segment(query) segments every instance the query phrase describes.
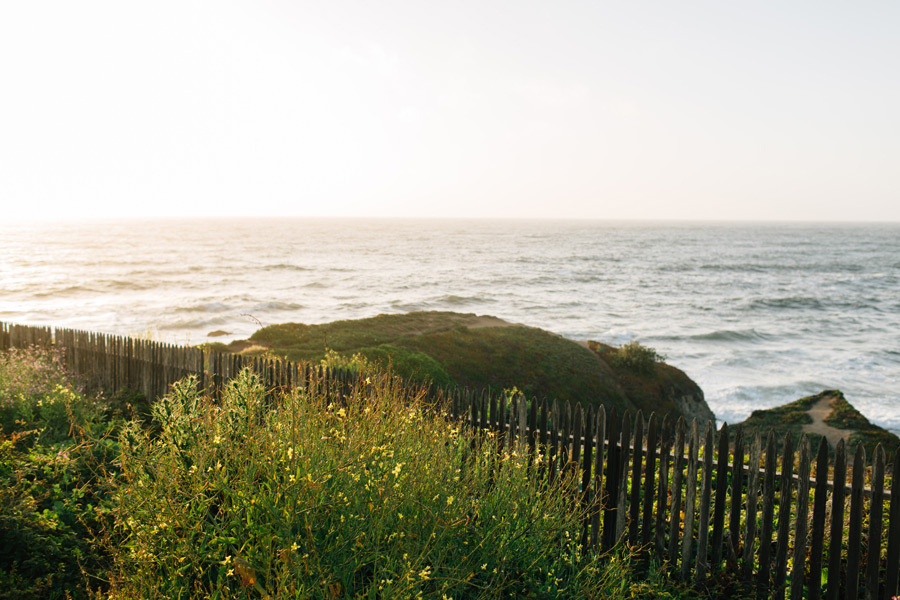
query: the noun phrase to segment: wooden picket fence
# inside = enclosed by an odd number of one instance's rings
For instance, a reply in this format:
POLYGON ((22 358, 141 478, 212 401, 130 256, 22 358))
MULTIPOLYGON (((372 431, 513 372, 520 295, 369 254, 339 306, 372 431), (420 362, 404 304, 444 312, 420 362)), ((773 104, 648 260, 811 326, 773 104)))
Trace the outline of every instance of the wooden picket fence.
MULTIPOLYGON (((623 543, 634 547, 644 556, 665 560, 673 575, 701 584, 726 572, 759 598, 890 599, 897 595, 900 575, 900 476, 900 448, 889 461, 880 445, 870 467, 861 444, 851 451, 841 441, 832 453, 823 437, 814 455, 805 435, 798 442, 788 434, 779 446, 773 433, 745 438, 740 428, 715 430, 712 424, 627 412, 620 417, 614 409, 560 403, 457 389, 431 391, 433 402, 475 430, 489 432, 506 447, 531 454, 536 472, 550 478, 569 477, 573 483, 573 500, 583 504, 585 515, 579 533, 583 548, 604 550, 623 543)), ((0 349, 57 344, 68 365, 96 387, 113 393, 125 387, 139 390, 152 399, 164 394, 172 383, 189 374, 196 375, 204 388, 218 394, 225 382, 247 365, 262 375, 268 387, 287 389, 330 381, 335 394, 359 384, 351 374, 285 361, 269 360, 61 328, 31 327, 0 322, 0 349)))

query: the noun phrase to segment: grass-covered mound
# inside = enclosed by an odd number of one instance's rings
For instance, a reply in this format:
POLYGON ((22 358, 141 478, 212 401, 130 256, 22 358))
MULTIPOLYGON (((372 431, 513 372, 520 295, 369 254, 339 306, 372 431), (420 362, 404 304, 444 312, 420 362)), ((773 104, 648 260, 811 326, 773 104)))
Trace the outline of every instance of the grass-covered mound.
POLYGON ((839 429, 852 430, 850 437, 850 446, 854 447, 861 442, 866 449, 867 456, 873 456, 875 449, 880 442, 889 457, 900 444, 900 437, 870 422, 867 418, 848 402, 841 392, 836 391, 837 397, 832 405, 832 410, 829 416, 824 419, 826 423, 839 429))
POLYGON ((838 390, 827 390, 771 409, 756 409, 746 420, 739 424, 744 430, 745 434, 759 432, 766 436, 770 430, 775 432, 778 442, 782 441, 786 433, 790 432, 796 443, 804 433, 809 436, 811 446, 814 450, 820 442, 823 429, 808 431, 815 421, 811 413, 814 407, 824 400, 830 402, 830 408, 823 417, 824 424, 839 431, 832 431, 832 435, 841 435, 845 440, 851 453, 860 441, 866 449, 867 456, 872 456, 878 444, 882 444, 889 457, 900 444, 900 438, 888 431, 872 423, 846 400, 842 392, 838 390))
POLYGON ((124 422, 114 400, 84 395, 57 364, 48 375, 46 354, 0 355, 0 404, 9 418, 0 435, 0 598, 411 598, 684 598, 693 596, 664 581, 659 570, 638 568, 620 552, 604 556, 581 552, 576 539, 584 513, 563 479, 552 485, 529 474, 528 457, 516 452, 499 453, 492 437, 474 436, 422 403, 416 391, 389 377, 373 377, 341 405, 333 405, 318 389, 281 396, 267 394, 257 377, 247 370, 228 385, 221 400, 213 401, 188 378, 174 386, 170 394, 152 405, 150 418, 124 422))
POLYGON ((679 370, 654 361, 654 368, 636 371, 631 364, 611 363, 607 346, 587 346, 537 328, 511 324, 496 318, 448 312, 414 312, 314 325, 291 323, 268 326, 256 332, 247 340, 216 346, 220 350, 239 352, 268 352, 293 360, 320 361, 331 350, 346 355, 359 354, 405 378, 432 381, 440 385, 454 384, 474 389, 506 390, 515 388, 527 396, 615 407, 619 410, 641 408, 646 412, 680 412, 672 397, 689 393, 702 394, 698 387, 679 370))

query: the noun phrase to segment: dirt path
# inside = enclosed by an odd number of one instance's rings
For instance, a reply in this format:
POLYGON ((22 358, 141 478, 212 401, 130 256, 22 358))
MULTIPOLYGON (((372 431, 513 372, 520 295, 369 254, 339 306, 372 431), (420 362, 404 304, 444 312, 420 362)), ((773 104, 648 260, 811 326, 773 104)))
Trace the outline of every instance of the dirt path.
POLYGON ((803 431, 806 433, 812 433, 824 436, 832 447, 836 446, 839 440, 843 439, 845 443, 849 441, 851 430, 838 429, 827 424, 823 421, 830 413, 836 396, 830 395, 824 397, 811 407, 807 412, 811 416, 813 423, 803 425, 803 431))

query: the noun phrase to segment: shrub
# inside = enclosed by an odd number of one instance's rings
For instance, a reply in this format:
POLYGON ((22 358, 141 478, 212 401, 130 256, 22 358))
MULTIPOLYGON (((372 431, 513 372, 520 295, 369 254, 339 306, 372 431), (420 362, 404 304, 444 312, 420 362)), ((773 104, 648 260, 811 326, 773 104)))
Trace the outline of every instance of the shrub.
POLYGON ((0 598, 85 598, 108 578, 110 551, 100 541, 101 533, 111 525, 109 517, 107 477, 117 454, 116 444, 107 436, 99 400, 84 395, 76 389, 55 353, 32 349, 11 351, 0 356, 0 410, 4 428, 0 435, 0 598))
POLYGON ((3 433, 9 434, 15 431, 36 430, 41 440, 50 442, 63 440, 69 436, 73 422, 83 425, 96 420, 103 414, 100 402, 81 394, 81 388, 64 367, 59 352, 35 348, 25 349, 13 349, 0 355, 0 425, 3 433))
POLYGON ((635 340, 613 351, 608 354, 608 361, 613 367, 620 368, 638 374, 652 374, 656 369, 657 363, 662 361, 666 358, 659 354, 652 348, 644 346, 635 340))

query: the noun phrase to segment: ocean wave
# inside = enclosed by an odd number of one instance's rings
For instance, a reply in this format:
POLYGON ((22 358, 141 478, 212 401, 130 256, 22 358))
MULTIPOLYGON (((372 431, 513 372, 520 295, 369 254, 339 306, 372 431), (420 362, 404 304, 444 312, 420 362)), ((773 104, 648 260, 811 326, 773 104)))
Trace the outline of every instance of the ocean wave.
POLYGON ((97 284, 114 290, 129 291, 140 291, 152 289, 159 286, 152 283, 143 282, 137 279, 124 280, 120 279, 111 279, 107 280, 101 280, 97 281, 97 284))
POLYGON ((306 308, 305 305, 297 303, 280 301, 271 301, 258 304, 254 306, 249 310, 254 311, 287 311, 300 310, 306 308))
POLYGON ((198 329, 204 329, 216 326, 230 324, 234 322, 234 318, 221 316, 204 319, 177 319, 161 323, 156 327, 161 331, 174 331, 198 329))
POLYGON ((313 270, 309 267, 297 265, 280 263, 278 264, 273 264, 265 265, 261 270, 268 271, 279 271, 283 270, 290 271, 296 271, 300 272, 313 270))
POLYGON ((726 329, 691 335, 687 339, 698 341, 746 342, 765 341, 776 339, 779 336, 763 333, 755 329, 731 330, 726 329))
POLYGON ((824 306, 823 302, 819 299, 814 297, 800 296, 794 296, 790 297, 758 299, 749 302, 749 308, 754 309, 764 308, 767 309, 805 309, 822 310, 824 306))
POLYGON ((73 285, 58 289, 52 289, 34 292, 31 296, 38 298, 42 298, 77 295, 86 293, 91 294, 101 293, 101 290, 89 287, 78 285, 73 285))
POLYGON ((215 302, 206 302, 201 304, 196 304, 188 306, 182 306, 174 308, 173 311, 177 313, 190 313, 201 312, 205 313, 212 312, 223 312, 231 310, 234 310, 232 306, 226 304, 215 302))
POLYGON ((459 306, 474 304, 491 304, 496 302, 495 298, 480 296, 462 296, 450 294, 441 296, 429 301, 429 303, 438 306, 442 305, 459 306))

